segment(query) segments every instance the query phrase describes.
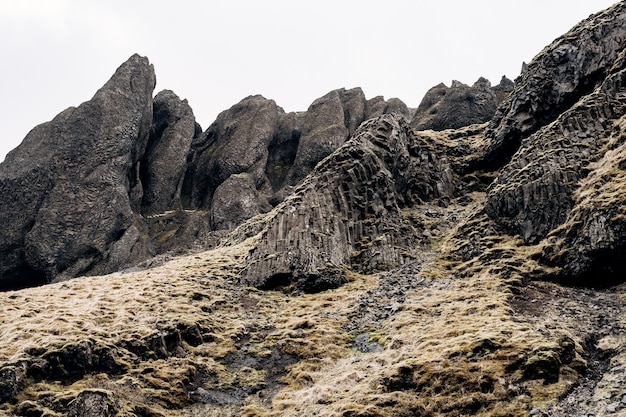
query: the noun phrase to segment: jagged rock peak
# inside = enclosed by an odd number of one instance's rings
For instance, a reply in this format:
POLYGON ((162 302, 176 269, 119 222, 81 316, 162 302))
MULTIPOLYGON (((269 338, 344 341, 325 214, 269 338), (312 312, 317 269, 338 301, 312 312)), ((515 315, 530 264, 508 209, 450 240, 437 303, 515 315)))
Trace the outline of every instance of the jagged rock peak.
POLYGON ((473 124, 479 124, 489 121, 496 112, 497 107, 513 88, 512 82, 504 77, 498 86, 493 87, 487 78, 480 77, 471 87, 454 79, 449 87, 441 83, 429 90, 418 107, 411 121, 411 126, 417 130, 441 130, 455 128, 459 128, 473 124))
POLYGON ((69 108, 49 122, 38 126, 29 133, 20 146, 11 152, 0 166, 0 194, 12 197, 0 199, 0 218, 6 226, 0 237, 0 279, 4 288, 42 283, 60 274, 73 276, 92 271, 105 272, 118 269, 122 265, 148 255, 150 250, 142 245, 141 234, 135 225, 132 206, 141 199, 141 188, 138 182, 138 160, 145 151, 152 119, 152 94, 155 84, 154 69, 146 58, 134 55, 120 66, 108 82, 88 101, 75 108, 69 108))
POLYGON ((503 102, 490 124, 488 135, 488 145, 477 163, 479 167, 499 168, 510 158, 520 145, 522 140, 553 121, 582 97, 590 93, 610 74, 624 48, 626 3, 621 2, 583 21, 543 50, 527 65, 516 81, 515 93, 503 102))

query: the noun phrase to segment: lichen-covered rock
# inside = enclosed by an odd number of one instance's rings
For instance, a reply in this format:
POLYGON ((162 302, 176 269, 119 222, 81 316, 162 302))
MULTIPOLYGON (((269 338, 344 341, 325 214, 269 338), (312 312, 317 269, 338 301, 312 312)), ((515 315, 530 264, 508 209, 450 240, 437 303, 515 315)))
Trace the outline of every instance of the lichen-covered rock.
POLYGON ((67 415, 69 417, 112 417, 116 415, 118 411, 115 406, 110 394, 106 391, 102 390, 83 390, 70 405, 67 415))
POLYGON ((480 124, 491 120, 496 111, 497 107, 504 98, 512 89, 512 82, 504 77, 498 86, 492 87, 490 82, 484 78, 477 80, 471 87, 458 81, 453 81, 450 88, 442 83, 430 89, 423 98, 415 113, 410 125, 416 130, 435 130, 454 129, 475 124, 480 124))
POLYGON ((0 369, 0 402, 5 403, 3 402, 11 401, 20 390, 23 383, 26 377, 26 366, 20 365, 12 365, 8 366, 5 366, 0 369))
POLYGON ((624 196, 626 192, 626 114, 619 119, 612 131, 607 146, 608 150, 602 159, 588 166, 591 171, 581 182, 579 187, 572 197, 573 208, 562 225, 551 234, 544 248, 543 256, 546 261, 563 267, 563 280, 571 283, 587 285, 607 285, 623 282, 626 271, 626 265, 623 261, 626 251, 626 212, 624 202, 624 196))
POLYGON ((126 236, 123 263, 131 263, 149 255, 151 250, 143 245, 132 208, 139 205, 142 197, 138 161, 145 151, 152 117, 152 93, 155 83, 154 69, 147 59, 134 55, 118 69, 111 79, 88 101, 76 108, 69 108, 50 121, 33 129, 20 146, 11 152, 0 166, 0 190, 5 197, 0 200, 0 218, 5 226, 0 238, 0 284, 3 288, 24 286, 43 282, 67 271, 72 275, 88 273, 96 264, 100 265, 102 271, 107 271, 108 258, 121 236, 126 236))
POLYGON ((256 224, 262 226, 260 231, 247 224, 233 233, 241 240, 257 233, 258 243, 250 253, 242 279, 244 283, 266 289, 292 285, 302 291, 316 291, 337 286, 344 282, 345 268, 354 268, 363 272, 383 270, 402 264, 417 233, 402 217, 400 209, 414 203, 442 197, 451 197, 454 188, 450 183, 453 178, 445 156, 418 147, 419 141, 400 115, 384 115, 363 124, 352 138, 316 167, 312 173, 297 187, 293 194, 256 224))
POLYGON ((148 143, 145 155, 142 159, 140 169, 143 192, 143 198, 141 204, 141 212, 148 214, 183 208, 180 199, 183 180, 187 167, 187 158, 193 138, 199 134, 200 128, 197 124, 192 110, 186 100, 182 100, 173 92, 169 90, 163 90, 157 94, 153 102, 153 119, 148 143))

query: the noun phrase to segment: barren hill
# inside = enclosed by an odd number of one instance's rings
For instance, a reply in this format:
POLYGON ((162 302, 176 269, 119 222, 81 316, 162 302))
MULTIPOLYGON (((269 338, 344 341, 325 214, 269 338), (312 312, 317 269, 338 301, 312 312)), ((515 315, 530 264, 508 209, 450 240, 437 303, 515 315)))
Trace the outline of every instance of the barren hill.
POLYGON ((626 219, 626 1, 586 19, 539 53, 513 84, 505 79, 495 88, 483 78, 474 85, 435 86, 415 111, 397 99, 365 98, 361 89, 335 90, 315 101, 306 112, 286 113, 274 101, 252 95, 224 112, 203 132, 188 103, 166 89, 153 97, 155 73, 147 59, 136 55, 123 64, 92 99, 35 128, 0 166, 0 216, 5 226, 0 236, 0 295, 0 416, 597 416, 626 415, 626 336, 624 330, 626 219))

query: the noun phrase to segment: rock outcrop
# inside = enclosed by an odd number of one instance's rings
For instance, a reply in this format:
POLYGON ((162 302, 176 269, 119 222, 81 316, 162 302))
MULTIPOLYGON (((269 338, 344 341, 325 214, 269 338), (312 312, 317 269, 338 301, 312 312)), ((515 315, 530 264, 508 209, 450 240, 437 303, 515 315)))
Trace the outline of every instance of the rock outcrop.
POLYGON ((215 231, 232 229, 251 217, 267 212, 287 197, 293 189, 321 160, 343 144, 365 119, 382 114, 397 113, 408 119, 410 111, 400 100, 377 97, 368 101, 360 88, 336 90, 319 99, 305 112, 287 114, 271 100, 252 95, 221 114, 206 131, 202 132, 188 103, 167 89, 152 97, 155 81, 153 69, 145 58, 133 56, 90 101, 62 113, 53 120, 34 129, 17 149, 10 154, 0 169, 0 189, 5 197, 1 213, 10 225, 0 239, 0 288, 15 288, 39 284, 65 277, 109 272, 129 267, 165 251, 183 251, 196 246, 217 243, 215 231))
MULTIPOLYGON (((309 292, 338 286, 345 281, 345 268, 349 267, 363 273, 390 269, 404 264, 419 234, 402 216, 402 209, 415 203, 454 196, 453 173, 445 156, 438 154, 427 146, 422 147, 403 118, 397 115, 384 115, 364 123, 352 138, 316 167, 303 183, 296 188, 295 192, 263 219, 263 229, 257 237, 259 241, 247 260, 248 267, 243 275, 243 282, 261 288, 274 288, 293 285, 298 289, 309 292)), ((246 224, 237 234, 250 233, 246 224)))
POLYGON ((140 162, 140 175, 143 191, 140 211, 145 214, 159 213, 170 210, 178 210, 182 209, 181 192, 184 178, 187 168, 187 158, 193 139, 201 133, 201 128, 196 122, 193 112, 186 100, 182 100, 171 91, 165 90, 157 94, 153 102, 153 117, 150 135, 145 154, 140 162))
POLYGON ((203 416, 415 416, 554 417, 623 415, 626 408, 626 333, 624 329, 626 224, 626 7, 626 0, 586 20, 542 51, 525 69, 511 94, 509 81, 491 89, 484 80, 476 88, 505 100, 490 122, 443 130, 415 130, 409 123, 412 111, 397 100, 365 99, 359 89, 334 91, 316 101, 307 112, 286 114, 276 103, 259 96, 248 97, 223 114, 202 134, 187 103, 166 90, 151 99, 154 75, 146 59, 134 55, 90 101, 35 129, 0 168, 0 193, 0 217, 7 225, 0 236, 0 275, 6 284, 40 283, 53 276, 85 274, 127 266, 154 253, 172 251, 122 272, 0 293, 0 415, 5 416, 203 416), (199 250, 181 257, 194 244, 199 250))
POLYGON ((515 93, 505 100, 490 123, 488 137, 490 141, 475 164, 480 167, 498 168, 504 165, 521 144, 522 140, 538 130, 556 120, 562 112, 570 108, 583 97, 594 91, 611 71, 623 49, 624 35, 623 16, 625 4, 621 1, 611 8, 583 21, 567 33, 557 39, 526 66, 524 71, 516 81, 515 93))
POLYGON ((142 227, 137 222, 133 207, 141 204, 142 192, 139 180, 140 170, 138 162, 148 143, 152 112, 152 94, 155 84, 154 71, 148 60, 135 55, 120 67, 109 81, 87 102, 76 108, 67 109, 52 120, 33 129, 20 146, 11 152, 0 166, 0 189, 3 197, 0 201, 0 219, 5 225, 0 238, 0 274, 4 288, 45 282, 61 274, 73 276, 96 271, 105 273, 150 256, 152 252, 143 237, 142 227))
POLYGON ((486 211, 496 222, 510 232, 522 235, 525 241, 533 243, 545 238, 550 231, 565 222, 574 205, 574 194, 581 180, 590 173, 591 165, 603 157, 615 133, 615 122, 626 114, 624 40, 626 36, 626 4, 620 3, 603 13, 597 15, 577 26, 539 54, 518 81, 516 90, 505 102, 489 126, 486 136, 486 152, 481 157, 486 166, 495 167, 507 155, 512 159, 500 172, 489 193, 486 211))
POLYGON ((489 81, 481 77, 471 87, 455 80, 449 88, 443 83, 430 89, 423 98, 411 121, 411 126, 416 130, 434 130, 455 129, 474 124, 480 124, 490 121, 494 115, 498 106, 514 89, 514 83, 504 76, 497 86, 493 87, 489 81))
POLYGON ((398 113, 408 118, 409 110, 399 99, 392 99, 387 102, 381 97, 367 101, 360 87, 349 90, 341 89, 332 91, 314 102, 306 112, 286 113, 273 101, 257 95, 249 97, 219 115, 216 121, 199 137, 193 141, 183 193, 183 199, 185 208, 211 211, 211 225, 215 230, 229 229, 254 216, 266 212, 289 195, 293 187, 311 172, 316 164, 340 147, 355 131, 361 123, 371 117, 388 113, 398 113), (225 194, 230 201, 224 201, 225 194))

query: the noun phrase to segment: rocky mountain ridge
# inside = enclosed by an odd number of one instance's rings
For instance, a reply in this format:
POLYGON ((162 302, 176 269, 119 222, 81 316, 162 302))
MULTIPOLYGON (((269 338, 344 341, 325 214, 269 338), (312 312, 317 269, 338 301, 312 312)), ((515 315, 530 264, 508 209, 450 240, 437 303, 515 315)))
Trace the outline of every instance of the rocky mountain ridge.
MULTIPOLYGON (((278 204, 314 169, 315 165, 345 143, 363 122, 383 114, 397 114, 408 121, 417 117, 400 99, 366 98, 360 88, 335 90, 316 100, 306 112, 286 113, 273 101, 260 96, 250 96, 220 114, 215 122, 203 133, 188 103, 169 90, 163 90, 152 99, 155 82, 154 70, 146 59, 135 55, 119 68, 108 83, 88 102, 65 111, 50 122, 37 126, 0 166, 0 180, 4 196, 19 196, 3 199, 0 211, 8 226, 0 241, 0 288, 19 288, 77 276, 109 273, 133 266, 169 251, 185 251, 197 246, 209 247, 219 240, 219 231, 232 229, 250 218, 269 211, 278 204)), ((447 108, 439 114, 472 113, 448 98, 447 108)), ((472 89, 489 90, 488 81, 482 80, 472 89)), ((465 91, 467 86, 459 85, 451 88, 465 91)), ((428 99, 435 106, 436 99, 428 99)))
POLYGON ((0 415, 258 416, 465 416, 611 416, 625 413, 626 333, 624 329, 624 191, 626 187, 626 2, 622 2, 581 22, 538 54, 511 86, 505 79, 497 88, 480 79, 474 86, 435 87, 414 112, 397 100, 365 99, 360 89, 336 90, 315 101, 306 113, 286 113, 271 100, 252 95, 223 113, 204 133, 196 123, 189 105, 167 90, 152 98, 154 71, 145 57, 133 56, 91 100, 34 129, 0 168, 1 214, 8 226, 0 238, 0 268, 6 288, 125 269, 113 274, 82 278, 0 294, 6 312, 0 323, 0 415), (174 250, 186 253, 193 252, 162 264, 153 255, 174 250), (123 269, 147 259, 142 268, 123 269))

